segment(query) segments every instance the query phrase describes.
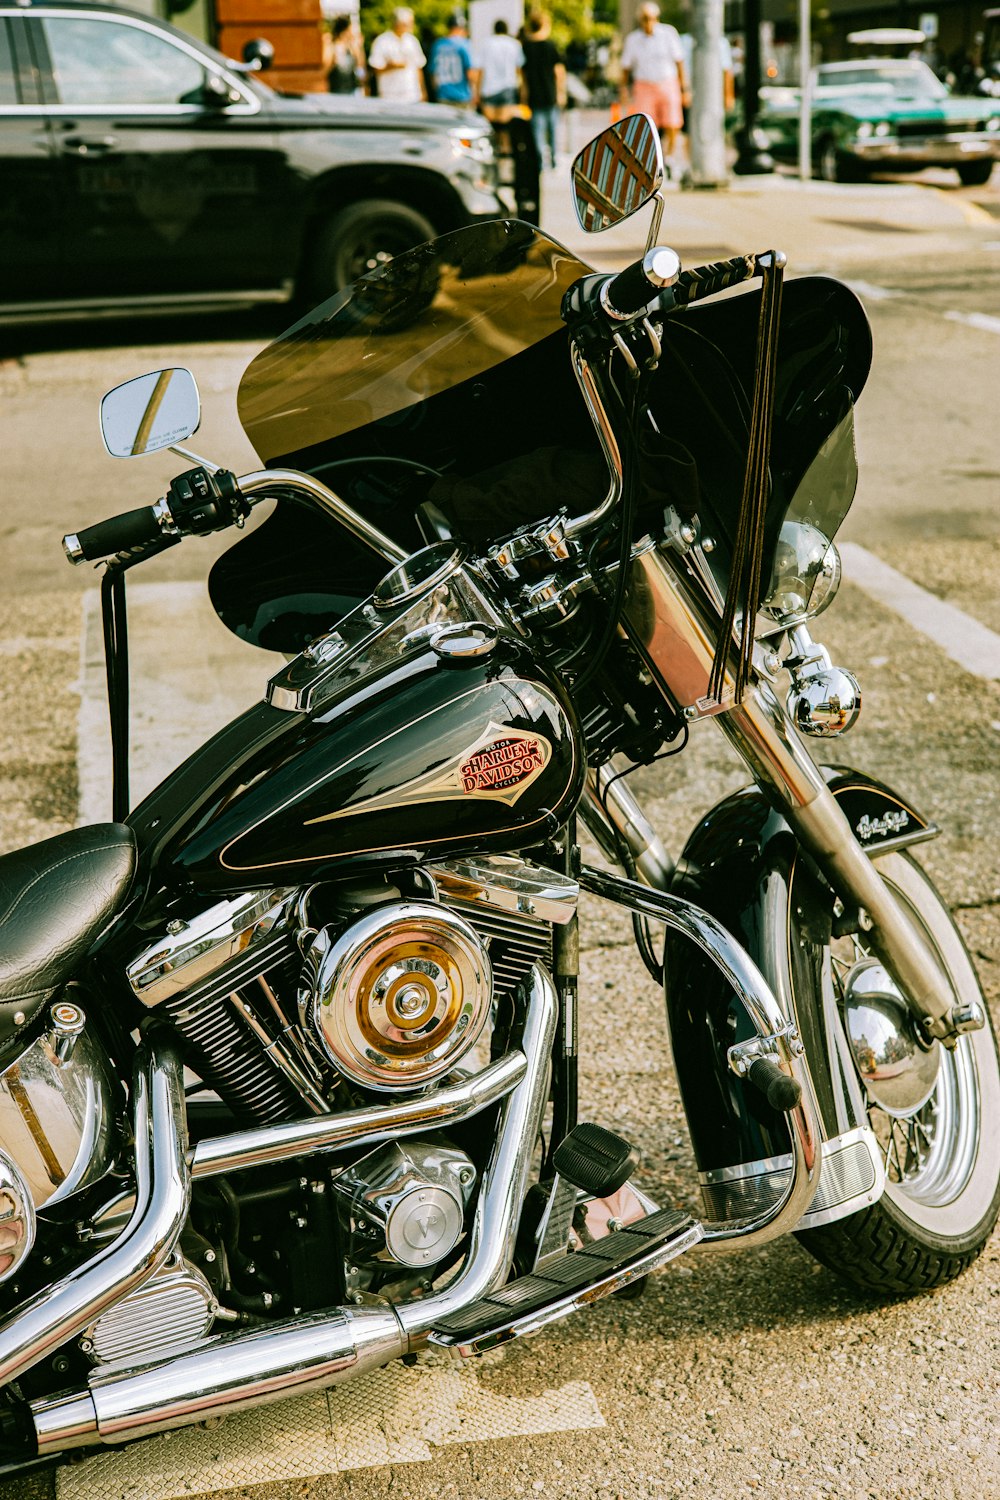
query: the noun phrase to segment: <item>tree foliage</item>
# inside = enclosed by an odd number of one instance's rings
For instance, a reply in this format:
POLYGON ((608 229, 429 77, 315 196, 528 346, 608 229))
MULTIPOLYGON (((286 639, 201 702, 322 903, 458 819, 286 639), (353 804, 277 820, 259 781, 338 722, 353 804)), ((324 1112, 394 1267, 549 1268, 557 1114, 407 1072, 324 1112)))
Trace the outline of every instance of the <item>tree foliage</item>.
MULTIPOLYGON (((537 6, 526 0, 525 15, 540 9, 551 17, 553 39, 559 47, 565 47, 572 41, 605 41, 614 33, 618 0, 554 0, 550 3, 537 6)), ((458 8, 454 0, 412 0, 411 7, 415 12, 417 33, 422 39, 447 33, 449 16, 458 8)), ((392 14, 400 0, 362 0, 360 18, 366 49, 370 49, 375 36, 391 27, 392 14)))

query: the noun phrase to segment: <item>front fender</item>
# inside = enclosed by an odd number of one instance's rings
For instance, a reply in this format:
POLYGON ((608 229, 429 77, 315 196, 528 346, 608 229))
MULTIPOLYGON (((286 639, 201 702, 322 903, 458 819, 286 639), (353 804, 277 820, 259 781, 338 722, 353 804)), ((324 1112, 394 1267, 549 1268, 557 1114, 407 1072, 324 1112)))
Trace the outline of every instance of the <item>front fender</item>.
MULTIPOLYGON (((742 943, 767 979, 785 1013, 796 1022, 812 1075, 825 1140, 843 1139, 845 1128, 843 1090, 836 1086, 822 1001, 822 951, 831 934, 832 898, 815 878, 790 826, 753 785, 724 799, 703 818, 689 838, 675 872, 671 890, 710 912, 742 943), (805 932, 811 941, 801 945, 793 940, 796 932, 805 932)), ((667 933, 664 958, 666 1004, 676 1068, 709 1217, 738 1212, 740 1184, 749 1192, 759 1192, 769 1171, 780 1175, 790 1148, 785 1118, 768 1107, 761 1094, 734 1075, 727 1061, 728 1048, 751 1034, 742 1007, 717 971, 677 935, 667 933)), ((823 767, 824 776, 844 810, 861 845, 874 856, 931 837, 938 831, 905 798, 864 774, 845 768, 823 767)))

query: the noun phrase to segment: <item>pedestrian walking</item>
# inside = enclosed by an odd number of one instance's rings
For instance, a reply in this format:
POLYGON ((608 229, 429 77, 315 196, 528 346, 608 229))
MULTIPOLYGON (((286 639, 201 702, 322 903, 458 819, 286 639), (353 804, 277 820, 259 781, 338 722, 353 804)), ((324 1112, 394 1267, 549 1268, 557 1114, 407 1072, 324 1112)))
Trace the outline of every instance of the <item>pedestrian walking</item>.
POLYGON ((369 66, 377 79, 379 96, 399 102, 416 102, 427 98, 423 72, 427 59, 414 33, 414 11, 404 6, 393 11, 391 30, 379 34, 373 43, 369 57, 369 66))
POLYGON ((478 58, 477 89, 477 102, 483 114, 493 122, 503 124, 509 119, 511 109, 519 104, 521 97, 524 55, 521 43, 510 35, 507 22, 501 19, 495 22, 493 33, 481 47, 478 58))
POLYGON ((640 25, 626 36, 621 58, 623 103, 650 116, 660 132, 668 175, 678 132, 683 124, 683 109, 691 103, 682 47, 677 29, 659 21, 659 6, 651 0, 645 0, 636 14, 640 25))
POLYGON ((541 164, 555 168, 557 156, 557 129, 560 108, 566 103, 566 70, 558 49, 551 39, 551 21, 547 15, 535 12, 528 16, 523 44, 523 77, 535 143, 541 164))
POLYGON ((470 104, 473 99, 473 61, 467 37, 467 22, 464 13, 456 12, 449 17, 449 30, 446 36, 438 39, 431 49, 429 71, 435 98, 441 103, 470 104))
POLYGON ((328 36, 330 41, 324 47, 324 62, 327 72, 328 91, 335 94, 350 95, 363 91, 366 75, 366 68, 363 43, 360 33, 352 17, 341 15, 332 19, 328 36))

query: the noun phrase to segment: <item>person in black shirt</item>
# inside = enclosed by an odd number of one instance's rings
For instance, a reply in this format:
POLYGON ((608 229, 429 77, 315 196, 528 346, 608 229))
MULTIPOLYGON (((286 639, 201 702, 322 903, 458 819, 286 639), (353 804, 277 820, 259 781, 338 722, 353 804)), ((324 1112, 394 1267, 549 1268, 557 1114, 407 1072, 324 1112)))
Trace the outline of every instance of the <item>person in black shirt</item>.
POLYGON ((525 28, 523 44, 524 60, 523 75, 535 143, 541 164, 556 167, 556 140, 559 109, 565 100, 565 68, 557 48, 551 39, 551 24, 548 16, 537 12, 529 15, 525 28))

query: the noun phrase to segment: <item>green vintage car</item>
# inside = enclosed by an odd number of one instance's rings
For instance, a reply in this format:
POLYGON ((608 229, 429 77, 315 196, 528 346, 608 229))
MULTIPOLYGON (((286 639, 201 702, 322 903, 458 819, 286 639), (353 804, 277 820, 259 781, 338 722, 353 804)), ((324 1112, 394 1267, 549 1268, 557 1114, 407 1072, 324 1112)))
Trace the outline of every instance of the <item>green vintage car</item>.
MULTIPOLYGON (((954 96, 923 61, 891 58, 823 64, 813 71, 811 129, 813 168, 826 181, 858 181, 874 172, 910 172, 933 166, 954 167, 963 185, 985 185, 1000 154, 1000 99, 954 96)), ((800 100, 798 88, 762 89, 758 126, 767 139, 770 152, 780 162, 797 162, 800 100)))

